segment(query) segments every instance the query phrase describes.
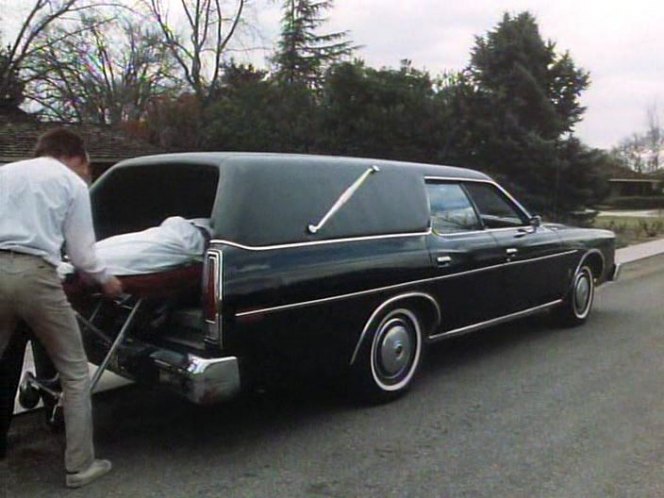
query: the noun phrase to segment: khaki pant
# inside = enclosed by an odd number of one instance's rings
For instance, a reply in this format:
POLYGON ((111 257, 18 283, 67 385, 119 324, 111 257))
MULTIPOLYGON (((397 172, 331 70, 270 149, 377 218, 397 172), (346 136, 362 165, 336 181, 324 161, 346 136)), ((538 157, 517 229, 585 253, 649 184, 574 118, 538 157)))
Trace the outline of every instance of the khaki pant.
POLYGON ((38 257, 0 251, 0 357, 4 350, 19 319, 24 320, 43 345, 59 373, 64 397, 64 416, 66 431, 65 467, 68 472, 76 472, 86 469, 94 460, 92 419, 88 365, 77 321, 56 274, 55 268, 38 257))

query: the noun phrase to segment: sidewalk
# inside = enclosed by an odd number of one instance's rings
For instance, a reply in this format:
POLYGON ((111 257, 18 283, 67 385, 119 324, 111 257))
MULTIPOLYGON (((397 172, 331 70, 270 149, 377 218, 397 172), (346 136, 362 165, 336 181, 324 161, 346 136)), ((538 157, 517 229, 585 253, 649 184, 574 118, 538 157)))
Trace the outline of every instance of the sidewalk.
MULTIPOLYGON (((616 263, 625 264, 645 258, 664 253, 664 239, 659 239, 649 242, 630 246, 616 250, 616 263)), ((95 391, 99 392, 117 388, 132 383, 130 381, 108 371, 103 374, 95 391)), ((26 360, 24 363, 24 371, 28 370, 34 371, 31 349, 26 352, 26 360)), ((15 408, 15 412, 18 413, 25 411, 16 401, 15 408)), ((92 376, 97 367, 90 363, 90 371, 92 376)))
POLYGON ((659 239, 648 242, 634 245, 623 248, 616 251, 616 262, 623 264, 664 253, 664 239, 659 239))

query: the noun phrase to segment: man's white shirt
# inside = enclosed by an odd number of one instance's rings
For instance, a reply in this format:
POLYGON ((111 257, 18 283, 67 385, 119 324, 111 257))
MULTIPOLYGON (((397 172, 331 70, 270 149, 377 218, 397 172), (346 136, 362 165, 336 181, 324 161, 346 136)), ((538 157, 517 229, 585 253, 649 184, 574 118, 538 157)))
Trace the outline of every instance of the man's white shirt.
POLYGON ((55 267, 61 262, 61 249, 64 242, 69 259, 74 267, 90 275, 101 284, 110 278, 103 264, 98 258, 95 251, 95 236, 93 227, 89 194, 86 183, 66 166, 53 158, 42 157, 8 164, 0 167, 0 249, 40 256, 55 267))

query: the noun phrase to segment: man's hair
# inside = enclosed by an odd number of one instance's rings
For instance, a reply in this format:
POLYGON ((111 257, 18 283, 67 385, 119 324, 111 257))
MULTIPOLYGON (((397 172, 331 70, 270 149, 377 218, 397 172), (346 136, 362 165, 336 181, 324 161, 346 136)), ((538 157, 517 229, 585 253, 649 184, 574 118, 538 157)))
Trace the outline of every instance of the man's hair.
POLYGON ((87 158, 87 153, 84 141, 78 134, 64 128, 55 128, 41 135, 38 140, 33 153, 35 157, 48 156, 56 158, 71 157, 80 157, 87 158))

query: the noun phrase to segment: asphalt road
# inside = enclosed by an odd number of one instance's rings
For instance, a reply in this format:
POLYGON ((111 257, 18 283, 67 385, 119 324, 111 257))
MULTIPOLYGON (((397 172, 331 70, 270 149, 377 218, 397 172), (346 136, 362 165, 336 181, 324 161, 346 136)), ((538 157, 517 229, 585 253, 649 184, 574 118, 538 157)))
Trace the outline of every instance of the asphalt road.
POLYGON ((0 471, 8 497, 106 496, 115 497, 606 497, 664 497, 664 257, 656 257, 627 265, 620 281, 599 290, 593 315, 585 327, 560 330, 541 317, 451 340, 430 349, 421 377, 407 397, 390 404, 370 408, 354 406, 308 384, 295 389, 248 396, 228 404, 207 408, 196 407, 166 394, 133 386, 95 396, 96 433, 99 455, 114 460, 114 472, 88 487, 74 492, 63 488, 62 438, 41 428, 41 412, 18 416, 13 426, 9 460, 0 471))

